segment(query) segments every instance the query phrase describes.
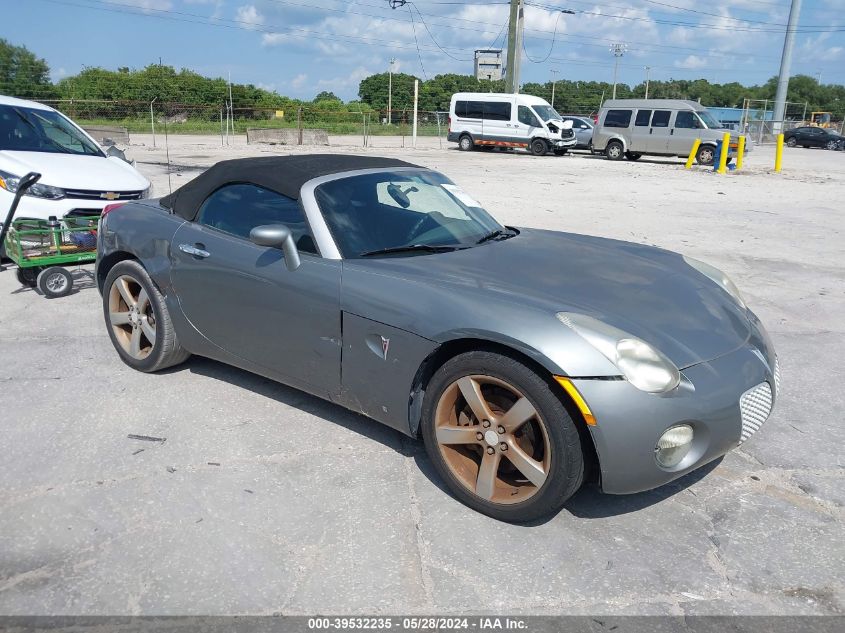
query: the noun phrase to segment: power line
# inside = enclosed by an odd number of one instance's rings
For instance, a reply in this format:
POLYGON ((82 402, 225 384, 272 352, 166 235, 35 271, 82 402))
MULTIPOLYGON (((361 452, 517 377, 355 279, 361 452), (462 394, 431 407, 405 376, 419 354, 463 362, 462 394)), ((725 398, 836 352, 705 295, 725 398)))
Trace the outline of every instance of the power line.
POLYGON ((522 41, 523 50, 528 60, 534 63, 543 63, 549 59, 553 51, 557 34, 557 30, 560 19, 564 14, 573 14, 576 12, 566 9, 561 9, 558 13, 555 23, 552 40, 550 45, 548 54, 542 59, 533 59, 529 54, 525 42, 524 37, 522 41))

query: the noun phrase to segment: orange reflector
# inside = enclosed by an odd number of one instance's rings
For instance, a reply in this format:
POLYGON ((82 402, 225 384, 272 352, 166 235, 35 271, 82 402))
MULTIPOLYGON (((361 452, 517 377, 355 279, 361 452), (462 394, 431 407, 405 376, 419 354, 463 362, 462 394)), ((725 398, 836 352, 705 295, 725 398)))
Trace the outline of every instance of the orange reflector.
POLYGON ((582 414, 586 423, 591 426, 597 423, 595 418, 589 407, 583 398, 569 378, 560 376, 554 376, 555 379, 563 388, 571 398, 582 414))

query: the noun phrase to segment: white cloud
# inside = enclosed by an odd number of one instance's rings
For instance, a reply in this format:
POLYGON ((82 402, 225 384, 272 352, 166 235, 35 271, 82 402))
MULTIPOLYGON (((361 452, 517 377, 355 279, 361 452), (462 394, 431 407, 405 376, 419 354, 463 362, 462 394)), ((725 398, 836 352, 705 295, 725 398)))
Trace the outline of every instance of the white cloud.
POLYGON ((299 89, 304 86, 308 78, 307 74, 303 73, 300 73, 289 82, 290 86, 295 89, 299 89))
POLYGON ((237 8, 235 20, 240 23, 243 28, 253 29, 264 24, 265 18, 257 9, 254 5, 244 5, 237 8))
POLYGON ((679 61, 675 61, 674 65, 678 68, 691 69, 698 69, 707 66, 708 60, 704 57, 693 55, 689 55, 684 59, 679 61))
POLYGON ((173 8, 173 4, 171 0, 114 0, 115 3, 125 5, 133 8, 140 9, 146 12, 169 10, 173 8))

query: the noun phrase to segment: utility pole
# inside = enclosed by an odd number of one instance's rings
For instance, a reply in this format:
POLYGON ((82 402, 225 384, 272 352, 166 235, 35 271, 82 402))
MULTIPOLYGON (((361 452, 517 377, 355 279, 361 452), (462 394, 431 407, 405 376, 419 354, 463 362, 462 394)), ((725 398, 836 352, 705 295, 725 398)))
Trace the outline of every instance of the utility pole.
POLYGON ((649 89, 650 69, 649 65, 645 67, 646 74, 645 95, 644 99, 648 99, 649 89))
POLYGON ((556 75, 560 72, 555 69, 551 69, 550 71, 553 76, 552 86, 551 101, 551 105, 554 109, 555 97, 556 75))
POLYGON ((781 130, 784 118, 790 73, 792 54, 802 0, 792 0, 785 36, 775 101, 773 120, 773 132, 778 134, 781 130))
POLYGON ((392 74, 394 65, 396 60, 394 57, 389 60, 389 85, 388 108, 388 115, 387 119, 388 125, 392 125, 392 74))
POLYGON ((521 55, 523 34, 523 24, 524 12, 522 0, 510 0, 510 11, 508 37, 507 68, 506 77, 506 90, 514 94, 519 94, 519 80, 521 55))
POLYGON ((617 76, 619 60, 627 50, 627 45, 623 43, 616 43, 611 46, 609 50, 615 56, 613 78, 612 99, 616 99, 617 76))

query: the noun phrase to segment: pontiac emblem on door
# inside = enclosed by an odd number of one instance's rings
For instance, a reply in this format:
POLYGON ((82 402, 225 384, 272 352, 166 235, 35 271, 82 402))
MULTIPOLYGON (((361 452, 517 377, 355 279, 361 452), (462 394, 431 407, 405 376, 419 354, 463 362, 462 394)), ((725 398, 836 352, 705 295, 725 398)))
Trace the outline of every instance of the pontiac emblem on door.
POLYGON ((389 347, 390 343, 390 339, 381 336, 382 348, 383 356, 384 360, 387 360, 389 347))

